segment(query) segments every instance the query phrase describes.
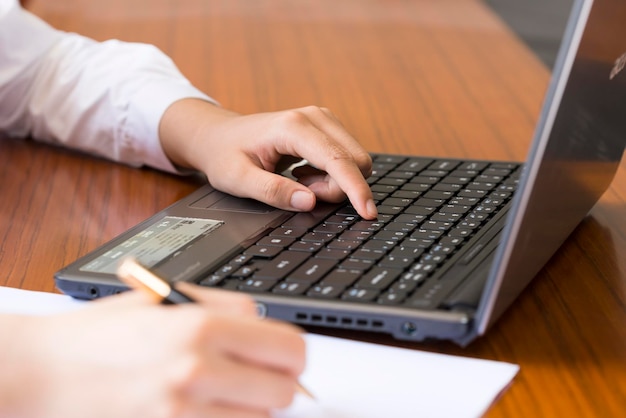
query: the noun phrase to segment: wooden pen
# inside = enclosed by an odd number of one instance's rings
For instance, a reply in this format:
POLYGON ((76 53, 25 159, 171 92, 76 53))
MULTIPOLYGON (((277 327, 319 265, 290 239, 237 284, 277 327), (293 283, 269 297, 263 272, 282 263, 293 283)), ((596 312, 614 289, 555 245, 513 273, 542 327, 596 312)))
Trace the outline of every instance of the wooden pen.
MULTIPOLYGON (((117 275, 120 280, 130 287, 144 292, 149 295, 157 302, 163 304, 172 304, 195 303, 194 299, 182 292, 174 288, 165 280, 146 267, 142 265, 134 258, 129 257, 122 260, 117 269, 117 275)), ((315 399, 311 392, 299 383, 297 383, 297 390, 304 395, 312 399, 315 399)))

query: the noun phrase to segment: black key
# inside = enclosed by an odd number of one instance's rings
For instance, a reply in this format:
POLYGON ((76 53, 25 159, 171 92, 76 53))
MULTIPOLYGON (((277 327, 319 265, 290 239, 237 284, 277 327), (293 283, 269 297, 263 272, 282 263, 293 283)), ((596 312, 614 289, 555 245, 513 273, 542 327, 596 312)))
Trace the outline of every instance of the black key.
POLYGON ((474 181, 469 183, 465 186, 467 190, 474 190, 489 191, 493 189, 497 186, 497 183, 487 182, 478 182, 474 181))
POLYGON ((480 202, 481 198, 479 197, 472 197, 456 196, 454 197, 448 201, 448 204, 456 205, 473 206, 478 203, 480 202))
POLYGON ((421 229, 414 231, 410 236, 410 238, 417 239, 437 240, 439 237, 443 235, 443 231, 434 230, 421 229))
POLYGON ((335 239, 327 244, 327 248, 329 249, 350 251, 355 249, 363 242, 356 240, 351 240, 335 239))
POLYGON ((371 187, 372 192, 377 192, 389 194, 393 193, 394 191, 398 189, 398 187, 397 186, 378 184, 376 184, 372 186, 371 187))
POLYGON ((427 206, 417 205, 417 204, 410 207, 405 210, 405 214, 409 214, 427 216, 431 215, 435 210, 436 210, 437 206, 427 206))
POLYGON ((294 238, 290 238, 278 236, 267 236, 258 241, 256 245, 264 246, 268 246, 285 248, 292 244, 295 240, 294 238))
POLYGON ((455 168, 460 165, 460 161, 446 160, 435 160, 429 167, 428 165, 428 169, 432 169, 449 171, 455 168))
POLYGON ((422 192, 418 191, 398 190, 391 195, 391 197, 405 199, 410 199, 414 200, 420 196, 422 192))
POLYGON ((284 295, 302 295, 310 286, 310 284, 302 282, 282 282, 272 289, 272 292, 277 294, 284 295))
POLYGON ((388 155, 377 155, 379 156, 375 156, 374 161, 376 163, 384 163, 391 164, 395 165, 403 163, 406 159, 406 158, 402 156, 388 155))
POLYGON ((460 220, 461 220, 463 215, 458 213, 451 213, 445 212, 441 211, 443 212, 438 212, 432 215, 429 219, 429 220, 434 221, 452 223, 456 222, 460 220))
POLYGON ((497 183, 501 182, 504 178, 503 176, 491 175, 486 174, 482 174, 474 178, 475 183, 476 182, 485 183, 497 183))
POLYGON ((224 276, 216 274, 212 274, 204 278, 197 283, 201 286, 217 286, 221 284, 226 278, 228 276, 224 276))
POLYGON ((390 286, 392 282, 398 278, 403 270, 394 268, 376 266, 371 270, 365 274, 362 278, 358 280, 354 286, 356 288, 363 288, 381 290, 390 286))
POLYGON ((348 270, 359 270, 363 271, 367 270, 373 266, 375 262, 371 260, 365 260, 349 258, 342 261, 339 267, 348 270))
POLYGON ((443 245, 441 244, 437 244, 430 249, 429 252, 432 255, 439 255, 437 254, 447 255, 451 254, 454 250, 454 246, 443 245))
POLYGON ((463 162, 457 169, 462 170, 471 170, 480 171, 486 168, 488 164, 488 163, 484 162, 471 161, 467 162, 463 162))
POLYGON ((380 296, 377 300, 377 303, 384 305, 398 305, 406 299, 407 293, 403 292, 397 292, 387 291, 380 296))
POLYGON ((404 179, 406 180, 414 177, 415 173, 410 171, 406 171, 396 170, 397 171, 392 171, 387 174, 387 177, 392 178, 399 178, 404 179))
POLYGON ((424 221, 427 217, 427 215, 404 213, 395 218, 396 222, 405 223, 409 223, 417 225, 418 224, 424 221))
POLYGON ((358 216, 358 214, 356 210, 352 205, 347 205, 337 210, 336 214, 338 215, 347 216, 358 216))
POLYGON ((358 270, 351 270, 339 268, 332 271, 318 284, 321 286, 325 286, 329 285, 342 287, 343 288, 350 286, 358 280, 362 275, 362 271, 358 270))
POLYGON ((297 241, 289 247, 289 251, 296 251, 310 253, 314 253, 325 247, 323 242, 311 242, 297 241))
POLYGON ((412 199, 400 198, 395 198, 391 197, 393 198, 388 198, 383 201, 382 205, 392 206, 405 207, 410 205, 413 201, 412 199))
POLYGON ((460 214, 464 214, 470 211, 471 207, 471 206, 467 205, 449 204, 448 205, 444 205, 441 207, 441 211, 443 212, 460 214))
POLYGON ((397 245, 399 241, 389 240, 371 240, 364 243, 362 247, 364 249, 368 249, 376 251, 381 251, 386 252, 390 250, 397 245))
POLYGON ((447 255, 445 254, 435 254, 427 253, 429 254, 425 254, 420 258, 419 263, 435 264, 439 264, 444 261, 447 257, 447 255))
POLYGON ((404 208, 405 207, 399 206, 395 206, 379 205, 377 208, 379 213, 381 214, 385 214, 396 215, 402 212, 404 208))
POLYGON ((384 251, 375 250, 371 250, 366 248, 360 248, 351 254, 351 258, 362 260, 366 260, 377 261, 385 255, 384 251))
POLYGON ((334 299, 339 297, 345 288, 344 286, 328 285, 315 285, 305 294, 310 297, 317 298, 334 299))
POLYGON ((489 191, 483 190, 477 190, 467 189, 468 188, 461 190, 458 194, 459 197, 463 197, 476 198, 480 199, 486 196, 488 192, 489 191))
POLYGON ((283 249, 277 246, 269 246, 255 245, 248 248, 243 254, 248 255, 254 257, 271 258, 275 256, 280 253, 283 249))
POLYGON ((325 233, 311 232, 304 235, 301 239, 301 241, 308 242, 315 242, 326 243, 330 241, 335 238, 336 235, 331 233, 325 233))
POLYGON ((457 246, 463 243, 464 239, 460 237, 443 236, 438 242, 438 244, 449 246, 457 246))
POLYGON ((405 268, 409 266, 414 262, 415 258, 406 256, 399 256, 391 254, 379 261, 378 266, 386 268, 394 268, 401 269, 405 268))
POLYGON ((441 178, 448 175, 449 171, 446 170, 429 169, 422 171, 419 175, 424 176, 436 177, 441 178))
POLYGON ((265 280, 255 279, 251 278, 251 279, 246 280, 238 286, 238 290, 253 292, 264 292, 268 291, 276 284, 278 280, 265 280))
POLYGON ((403 280, 401 279, 395 283, 389 288, 389 292, 405 294, 409 293, 415 290, 418 285, 418 281, 408 280, 403 280))
POLYGON ((440 178, 440 176, 428 176, 421 174, 420 175, 415 177, 411 179, 410 183, 419 184, 424 184, 433 185, 439 182, 440 178))
POLYGON ((435 208, 440 206, 446 201, 443 199, 435 199, 424 197, 422 197, 417 200, 414 203, 415 206, 418 206, 430 208, 435 208))
POLYGON ((422 273, 428 275, 434 271, 436 267, 436 263, 425 263, 427 262, 421 263, 422 262, 418 263, 417 263, 412 266, 410 271, 414 273, 422 273))
POLYGON ((232 291, 238 290, 239 287, 241 283, 242 282, 238 279, 226 279, 221 283, 220 288, 227 290, 234 290, 232 291))
POLYGON ((241 279, 246 278, 252 275, 256 270, 253 266, 243 266, 231 274, 232 277, 240 278, 241 279))
POLYGON ((305 228, 287 227, 281 226, 270 233, 270 236, 274 236, 290 238, 298 238, 304 235, 308 230, 305 228))
POLYGON ((442 203, 446 201, 452 197, 456 193, 449 191, 428 190, 430 191, 427 192, 423 194, 425 198, 437 199, 442 201, 442 203))
POLYGON ((377 160, 373 162, 372 167, 373 169, 380 170, 385 170, 389 171, 394 169, 397 165, 397 162, 392 162, 384 161, 385 157, 382 157, 379 161, 377 158, 377 160))
POLYGON ((435 243, 435 239, 427 239, 413 238, 409 237, 402 241, 402 246, 408 247, 411 248, 420 248, 425 249, 430 247, 435 243))
POLYGON ((394 221, 395 222, 390 222, 385 228, 385 230, 390 231, 395 231, 410 232, 418 226, 414 223, 406 223, 394 221))
POLYGON ((412 158, 402 164, 396 169, 404 171, 418 172, 422 170, 432 163, 432 160, 426 159, 412 158))
POLYGON ((258 279, 282 279, 295 269, 309 257, 308 253, 295 251, 284 251, 275 258, 273 259, 254 274, 253 278, 258 279))
POLYGON ((339 239, 343 240, 352 241, 362 241, 368 239, 372 236, 373 233, 369 231, 359 231, 347 230, 349 231, 344 231, 339 237, 339 239))
POLYGON ((372 221, 367 221, 363 220, 358 222, 357 222, 350 227, 350 230, 355 231, 367 231, 374 232, 378 230, 383 227, 384 224, 382 222, 372 221))
POLYGON ((377 240, 390 241, 398 241, 404 239, 409 232, 403 231, 383 230, 376 233, 371 239, 377 240))
POLYGON ((335 235, 341 232, 347 228, 349 226, 342 224, 332 224, 324 223, 324 224, 314 227, 313 230, 315 233, 326 234, 331 234, 335 235))
POLYGON ((430 189, 431 184, 418 183, 414 183, 410 182, 412 183, 406 183, 399 189, 402 191, 407 191, 418 192, 422 193, 430 189))
POLYGON ((335 260, 316 258, 308 260, 292 273, 288 275, 286 281, 295 282, 293 281, 314 283, 318 281, 337 265, 335 260))
POLYGON ((372 289, 356 288, 352 288, 343 293, 341 297, 342 299, 347 301, 366 302, 372 301, 377 298, 380 292, 378 290, 372 289))
POLYGON ((489 206, 498 207, 503 205, 505 201, 506 200, 498 198, 492 197, 488 197, 484 199, 483 199, 480 204, 482 206, 489 206))
POLYGON ((433 186, 431 190, 436 191, 456 192, 460 190, 465 186, 461 184, 453 183, 440 183, 438 184, 433 186))
POLYGON ((330 224, 339 224, 350 225, 358 219, 358 217, 356 216, 334 215, 333 215, 326 219, 325 223, 330 224))
POLYGON ((470 236, 472 234, 472 230, 471 229, 463 228, 453 228, 448 232, 448 236, 453 237, 460 237, 462 238, 470 236))
POLYGON ((403 178, 397 178, 385 177, 381 179, 375 184, 385 185, 389 185, 398 187, 404 184, 407 180, 403 178))
POLYGON ((449 176, 442 178, 440 182, 443 184, 454 184, 461 185, 466 184, 473 179, 469 176, 455 176, 449 175, 449 176))
POLYGON ((452 227, 453 223, 454 222, 449 222, 435 221, 429 220, 424 222, 421 226, 422 229, 438 230, 442 231, 446 231, 452 227))
MULTIPOLYGON (((381 201, 387 198, 389 195, 388 193, 376 192, 372 192, 373 197, 374 201, 381 201)), ((396 193, 398 192, 393 192, 396 193)))
POLYGON ((341 261, 349 255, 350 255, 350 251, 333 249, 328 248, 324 248, 315 255, 316 258, 318 258, 341 261))
POLYGON ((240 254, 236 256, 229 262, 229 264, 234 265, 244 265, 248 263, 252 258, 252 256, 250 255, 244 254, 240 254))

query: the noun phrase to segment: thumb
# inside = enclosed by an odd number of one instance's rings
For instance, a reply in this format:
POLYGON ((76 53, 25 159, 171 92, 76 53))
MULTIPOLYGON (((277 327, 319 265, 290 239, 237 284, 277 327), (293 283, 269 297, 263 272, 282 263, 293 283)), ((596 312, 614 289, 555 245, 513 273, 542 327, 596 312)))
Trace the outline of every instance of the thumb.
POLYGON ((316 196, 309 188, 295 181, 277 174, 270 172, 258 167, 255 167, 248 170, 247 175, 252 180, 249 182, 242 182, 242 184, 253 184, 257 186, 246 189, 246 194, 250 197, 276 207, 287 210, 300 211, 309 211, 314 208, 316 201, 316 196))

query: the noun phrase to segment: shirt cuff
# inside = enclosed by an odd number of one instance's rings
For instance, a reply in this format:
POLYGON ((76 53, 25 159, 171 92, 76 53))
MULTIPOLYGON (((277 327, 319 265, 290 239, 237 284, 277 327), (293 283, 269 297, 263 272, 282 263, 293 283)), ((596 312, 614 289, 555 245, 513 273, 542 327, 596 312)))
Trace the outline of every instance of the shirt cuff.
POLYGON ((130 147, 134 149, 137 154, 137 159, 154 168, 168 172, 182 174, 186 172, 177 168, 166 155, 161 144, 159 136, 159 127, 162 116, 171 105, 178 100, 192 98, 204 100, 218 106, 220 104, 182 78, 177 80, 169 80, 165 82, 158 80, 148 83, 138 90, 129 103, 129 111, 127 116, 124 142, 128 143, 130 147))

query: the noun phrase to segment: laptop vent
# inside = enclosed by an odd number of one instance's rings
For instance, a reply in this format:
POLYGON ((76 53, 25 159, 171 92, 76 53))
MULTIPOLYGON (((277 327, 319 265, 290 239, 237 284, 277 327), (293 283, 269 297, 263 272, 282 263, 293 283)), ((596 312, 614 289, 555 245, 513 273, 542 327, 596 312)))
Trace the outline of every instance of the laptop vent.
POLYGON ((368 329, 380 329, 384 328, 384 322, 379 320, 372 320, 364 318, 342 315, 340 316, 334 315, 312 314, 297 312, 295 316, 295 322, 304 324, 341 327, 345 328, 368 329))

